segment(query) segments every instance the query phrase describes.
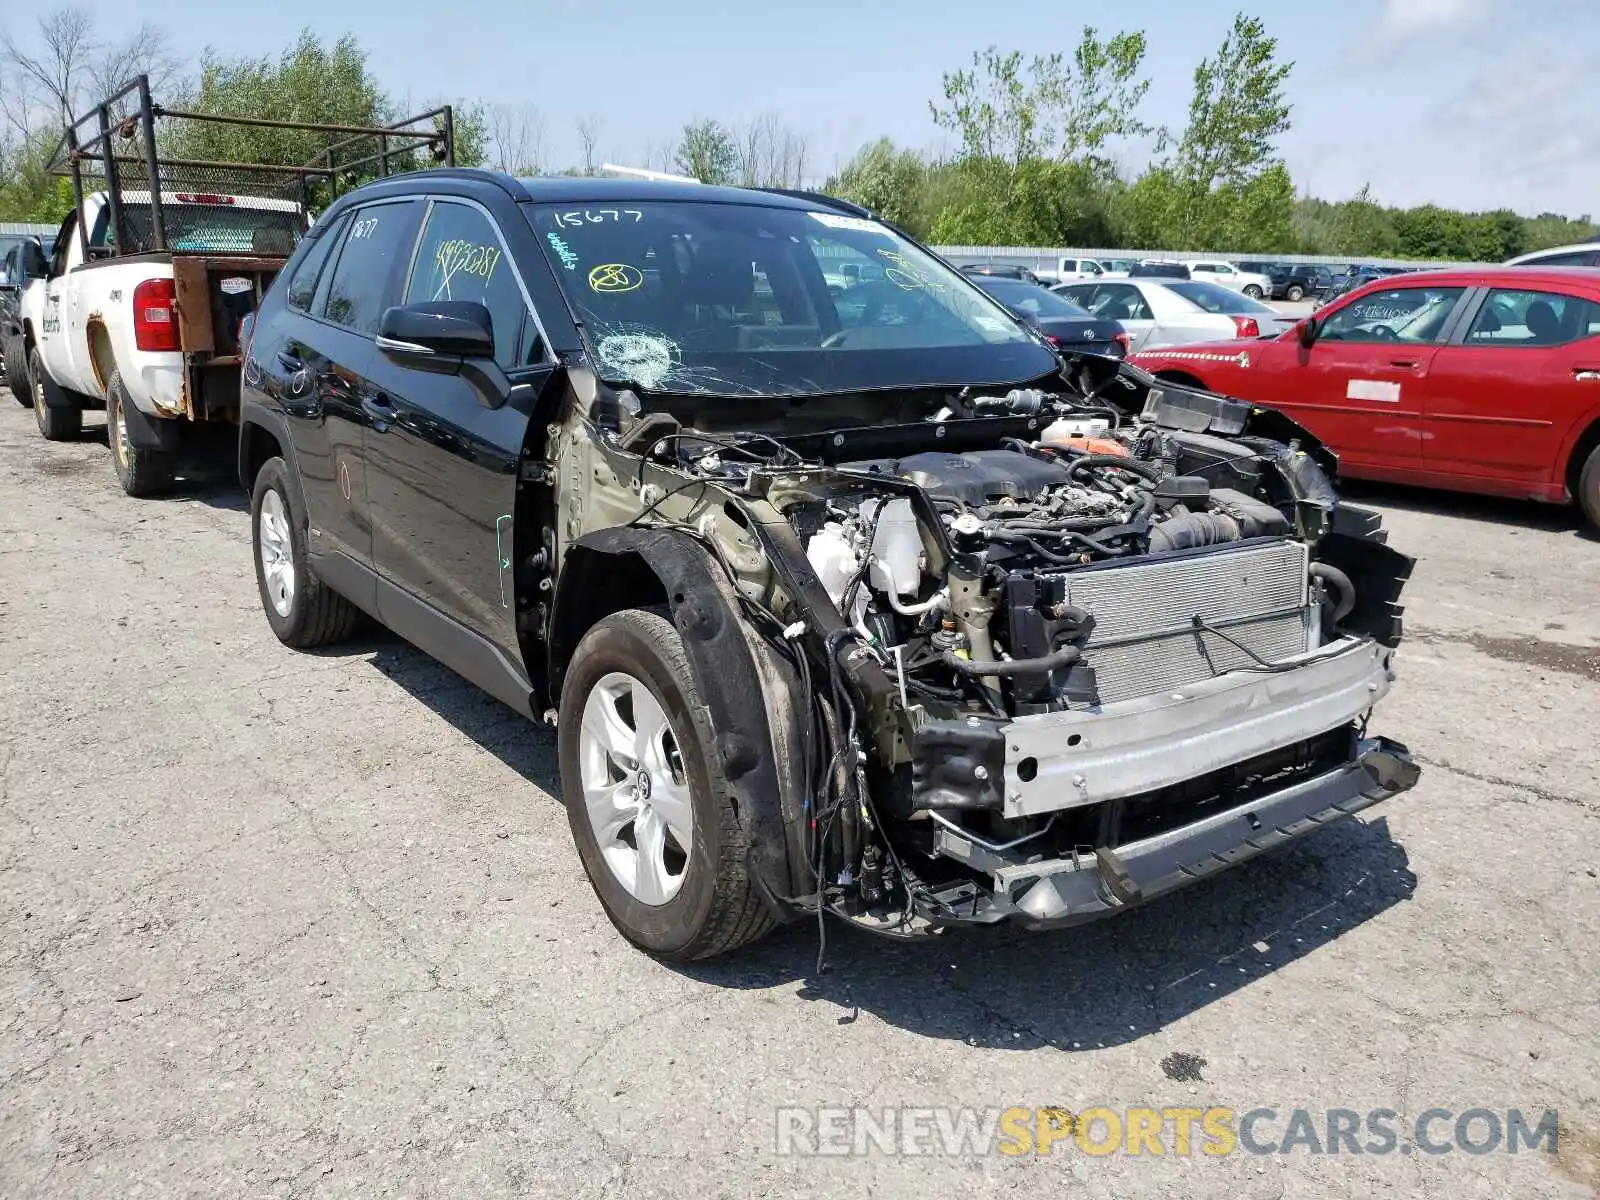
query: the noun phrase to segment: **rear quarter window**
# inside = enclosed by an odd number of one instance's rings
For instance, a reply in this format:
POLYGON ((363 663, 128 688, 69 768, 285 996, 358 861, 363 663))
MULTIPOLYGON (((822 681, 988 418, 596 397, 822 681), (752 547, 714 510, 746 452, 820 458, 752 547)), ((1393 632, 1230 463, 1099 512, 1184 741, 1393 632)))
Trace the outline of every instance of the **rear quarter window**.
POLYGON ((334 225, 311 239, 305 252, 293 269, 286 295, 288 306, 300 312, 310 312, 319 278, 348 221, 348 215, 340 217, 334 225))

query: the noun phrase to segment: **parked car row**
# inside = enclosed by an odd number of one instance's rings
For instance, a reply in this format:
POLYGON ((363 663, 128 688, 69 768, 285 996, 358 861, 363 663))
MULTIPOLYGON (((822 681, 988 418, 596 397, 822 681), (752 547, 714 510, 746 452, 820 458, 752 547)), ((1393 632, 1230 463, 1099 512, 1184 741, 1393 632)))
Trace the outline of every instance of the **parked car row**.
POLYGON ((1279 408, 1301 421, 1340 455, 1341 471, 1349 476, 1561 503, 1576 502, 1590 522, 1600 526, 1600 271, 1585 267, 1510 266, 1472 271, 1433 271, 1369 279, 1276 338, 1252 343, 1242 351, 1236 340, 1138 348, 1131 360, 1159 378, 1279 408))
POLYGON ((1058 285, 1054 290, 1097 319, 1117 321, 1129 338, 1132 351, 1223 338, 1251 339, 1274 335, 1294 322, 1268 305, 1212 283, 1191 279, 1135 277, 1123 280, 1058 285))

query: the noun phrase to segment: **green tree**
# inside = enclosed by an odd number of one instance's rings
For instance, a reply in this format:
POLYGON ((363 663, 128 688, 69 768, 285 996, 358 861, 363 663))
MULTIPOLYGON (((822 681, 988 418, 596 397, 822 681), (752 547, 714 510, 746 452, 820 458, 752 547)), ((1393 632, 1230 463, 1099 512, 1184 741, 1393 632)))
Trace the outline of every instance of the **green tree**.
POLYGON ((676 165, 680 171, 707 184, 728 185, 735 181, 739 159, 737 147, 729 130, 713 118, 687 124, 683 130, 682 140, 676 152, 676 165))
POLYGON ((918 155, 910 150, 898 150, 889 139, 884 138, 859 150, 837 177, 824 185, 827 192, 864 206, 893 224, 917 233, 918 209, 927 169, 918 155))
POLYGON ((1176 165, 1184 183, 1197 193, 1219 186, 1243 184, 1270 166, 1276 156, 1275 139, 1289 129, 1291 107, 1285 99, 1284 86, 1294 64, 1276 62, 1277 40, 1267 35, 1261 19, 1236 14, 1233 25, 1214 58, 1203 59, 1194 72, 1194 92, 1190 103, 1188 123, 1178 147, 1176 165))
POLYGON ((1102 42, 1093 27, 1085 26, 1063 89, 1066 96, 1061 145, 1057 157, 1082 161, 1110 177, 1113 165, 1105 153, 1112 140, 1141 136, 1151 131, 1139 118, 1137 112, 1149 87, 1149 80, 1140 75, 1147 47, 1144 33, 1121 32, 1102 42))

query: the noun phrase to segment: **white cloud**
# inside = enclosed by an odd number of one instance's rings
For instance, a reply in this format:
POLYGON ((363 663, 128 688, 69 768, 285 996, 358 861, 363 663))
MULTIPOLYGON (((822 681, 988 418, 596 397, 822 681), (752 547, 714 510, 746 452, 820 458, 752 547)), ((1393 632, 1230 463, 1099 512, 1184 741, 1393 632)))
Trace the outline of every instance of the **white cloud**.
POLYGON ((1382 21, 1384 31, 1396 35, 1407 35, 1419 32, 1461 27, 1475 23, 1488 15, 1493 0, 1386 0, 1382 21))

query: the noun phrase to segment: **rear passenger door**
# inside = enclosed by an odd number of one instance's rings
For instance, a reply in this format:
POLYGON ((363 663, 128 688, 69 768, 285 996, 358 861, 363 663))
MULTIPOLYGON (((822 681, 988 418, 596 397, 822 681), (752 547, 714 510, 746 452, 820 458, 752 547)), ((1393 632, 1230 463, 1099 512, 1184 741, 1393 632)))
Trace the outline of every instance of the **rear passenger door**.
POLYGON ((1106 282, 1094 285, 1091 299, 1087 304, 1073 296, 1074 301, 1087 308, 1098 318, 1120 321, 1130 338, 1130 353, 1148 347, 1156 326, 1155 315, 1139 288, 1129 283, 1106 282))
POLYGON ((310 514, 308 552, 322 562, 318 569, 339 590, 370 611, 375 611, 375 591, 372 585, 372 525, 367 486, 366 432, 372 421, 370 372, 375 354, 374 339, 380 316, 399 293, 422 206, 412 199, 368 203, 349 212, 322 236, 328 242, 325 252, 314 246, 297 268, 286 292, 286 304, 299 315, 284 323, 288 333, 275 345, 252 344, 252 355, 263 372, 277 376, 281 406, 290 417, 299 474, 310 514))
MULTIPOLYGON (((418 616, 416 600, 441 611, 521 661, 514 604, 512 536, 521 454, 530 416, 531 396, 492 408, 465 377, 423 371, 379 350, 370 368, 377 418, 367 435, 375 562, 382 577, 405 594, 379 589, 380 617, 404 635, 418 616)), ((493 323, 497 363, 513 384, 547 377, 545 345, 501 228, 487 209, 467 199, 439 197, 431 201, 399 302, 476 301, 487 307, 493 323)))
POLYGON ((1425 458, 1428 471, 1498 491, 1497 481, 1519 494, 1548 485, 1555 492, 1564 484, 1557 455, 1573 425, 1600 404, 1600 303, 1572 292, 1503 287, 1486 289, 1478 298, 1472 316, 1436 355, 1424 391, 1425 458))

